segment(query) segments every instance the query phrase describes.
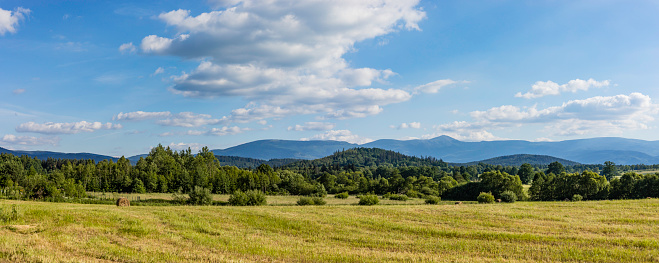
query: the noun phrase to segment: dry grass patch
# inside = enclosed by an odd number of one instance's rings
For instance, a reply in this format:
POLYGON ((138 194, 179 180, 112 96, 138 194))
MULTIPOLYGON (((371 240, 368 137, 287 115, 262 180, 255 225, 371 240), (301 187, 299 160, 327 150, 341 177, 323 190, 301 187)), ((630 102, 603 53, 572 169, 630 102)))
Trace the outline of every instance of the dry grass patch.
POLYGON ((381 205, 366 207, 349 205, 319 206, 209 207, 180 206, 154 207, 66 204, 12 201, 0 201, 0 205, 16 205, 22 214, 16 222, 0 224, 0 261, 21 262, 58 262, 62 260, 76 262, 250 262, 254 261, 283 262, 497 262, 503 261, 516 262, 659 262, 659 199, 641 200, 585 202, 519 202, 512 204, 470 205, 381 205))

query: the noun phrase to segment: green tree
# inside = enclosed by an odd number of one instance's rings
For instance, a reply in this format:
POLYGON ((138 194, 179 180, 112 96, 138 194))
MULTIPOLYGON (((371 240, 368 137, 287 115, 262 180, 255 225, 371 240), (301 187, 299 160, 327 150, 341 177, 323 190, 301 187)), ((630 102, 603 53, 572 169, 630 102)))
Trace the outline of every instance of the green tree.
POLYGON ((604 164, 605 166, 602 171, 602 173, 606 178, 606 179, 610 181, 611 180, 615 177, 620 175, 614 162, 608 161, 607 160, 604 164))
POLYGON ((550 163, 546 172, 544 173, 549 174, 553 173, 555 175, 560 175, 560 174, 565 172, 565 168, 562 164, 557 161, 550 163))
POLYGON ((522 164, 517 174, 520 178, 520 179, 524 184, 528 184, 532 181, 534 174, 534 170, 533 166, 527 163, 523 163, 525 164, 522 164))

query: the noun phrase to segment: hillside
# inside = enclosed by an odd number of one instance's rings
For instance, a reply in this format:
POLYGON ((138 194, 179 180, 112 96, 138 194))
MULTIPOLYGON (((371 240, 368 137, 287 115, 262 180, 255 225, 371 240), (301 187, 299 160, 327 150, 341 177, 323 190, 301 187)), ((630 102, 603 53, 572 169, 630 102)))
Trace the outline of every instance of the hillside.
POLYGON ((579 165, 580 163, 568 160, 545 155, 519 154, 515 155, 511 155, 492 158, 480 161, 467 163, 466 165, 474 165, 480 163, 507 166, 520 166, 525 163, 536 165, 547 165, 553 162, 558 162, 566 166, 579 165))
POLYGON ((96 154, 88 153, 66 153, 46 151, 17 151, 5 149, 0 147, 0 153, 9 153, 18 156, 26 155, 30 157, 35 157, 41 160, 45 160, 49 158, 58 159, 67 159, 86 160, 91 159, 97 162, 104 160, 111 160, 115 161, 119 159, 114 157, 96 154))
POLYGON ((284 167, 300 167, 343 166, 367 167, 374 166, 391 166, 395 167, 406 166, 446 166, 449 164, 431 157, 427 158, 422 158, 404 155, 393 151, 375 148, 363 148, 359 147, 346 150, 338 151, 331 155, 321 158, 313 160, 302 160, 287 165, 284 167))
POLYGON ((216 155, 216 157, 219 161, 222 166, 235 166, 239 168, 255 168, 262 164, 266 164, 272 167, 279 167, 287 165, 301 160, 299 159, 278 159, 264 160, 251 158, 232 156, 220 156, 216 155))

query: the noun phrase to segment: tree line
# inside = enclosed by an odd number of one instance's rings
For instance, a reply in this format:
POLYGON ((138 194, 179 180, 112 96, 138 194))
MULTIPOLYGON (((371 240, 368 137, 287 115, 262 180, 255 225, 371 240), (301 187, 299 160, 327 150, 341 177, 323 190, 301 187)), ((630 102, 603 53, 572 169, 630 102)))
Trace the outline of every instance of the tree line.
POLYGON ((519 166, 508 166, 481 164, 469 166, 451 166, 440 160, 428 158, 405 159, 401 154, 365 149, 338 152, 324 160, 301 162, 273 168, 267 164, 261 164, 255 168, 239 168, 222 164, 214 154, 205 147, 194 155, 191 150, 175 151, 160 144, 133 165, 125 158, 95 162, 91 160, 41 160, 24 156, 19 157, 9 154, 0 154, 0 187, 4 196, 28 199, 61 198, 81 198, 86 196, 86 192, 163 193, 190 193, 199 187, 215 194, 229 194, 239 191, 258 191, 265 194, 321 196, 338 193, 363 194, 400 194, 412 197, 436 196, 452 200, 474 200, 482 192, 489 192, 498 198, 506 191, 514 193, 519 200, 557 200, 572 199, 576 194, 587 200, 659 197, 659 174, 645 175, 626 173, 620 177, 619 167, 609 161, 601 166, 602 174, 591 170, 571 172, 574 168, 566 167, 556 161, 543 168, 527 164, 519 166), (527 192, 523 190, 523 184, 532 184, 527 192), (366 152, 363 156, 359 157, 359 152, 366 152))

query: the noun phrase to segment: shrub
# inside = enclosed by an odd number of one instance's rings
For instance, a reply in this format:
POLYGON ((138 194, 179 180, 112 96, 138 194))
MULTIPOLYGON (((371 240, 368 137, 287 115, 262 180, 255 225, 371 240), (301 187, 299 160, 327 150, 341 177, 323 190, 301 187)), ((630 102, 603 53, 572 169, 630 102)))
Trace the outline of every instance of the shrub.
POLYGON ((361 205, 375 205, 379 203, 379 201, 378 196, 372 194, 368 194, 366 195, 361 195, 359 198, 360 200, 358 204, 361 205))
POLYGON ((265 195, 261 192, 252 190, 246 192, 238 191, 234 192, 230 197, 228 201, 230 205, 237 206, 258 206, 267 204, 265 195))
POLYGON ((427 204, 438 204, 441 200, 441 198, 436 196, 428 195, 427 197, 426 195, 425 202, 427 204))
POLYGON ((306 205, 325 205, 326 203, 326 201, 321 197, 299 197, 301 198, 297 201, 297 205, 303 206, 306 205))
POLYGON ((490 193, 481 192, 477 198, 477 201, 480 203, 494 203, 495 199, 493 195, 490 193))
POLYGON ((326 203, 327 202, 323 199, 325 198, 319 197, 313 197, 312 200, 313 198, 314 205, 325 205, 326 203))
POLYGON ((583 200, 583 196, 582 196, 578 194, 574 194, 572 197, 572 201, 578 202, 576 201, 581 201, 583 200))
POLYGON ((297 205, 303 206, 308 205, 314 205, 314 202, 312 198, 310 197, 305 197, 303 196, 302 198, 301 196, 297 202, 297 205))
POLYGON ((189 197, 188 201, 190 204, 197 205, 211 205, 212 203, 212 197, 211 192, 209 189, 197 186, 195 186, 193 190, 189 193, 189 197))
POLYGON ((182 204, 180 205, 187 203, 187 199, 183 193, 182 192, 181 188, 178 188, 180 189, 176 192, 172 194, 172 197, 173 203, 178 204, 182 204))
POLYGON ((390 200, 407 201, 409 199, 407 195, 397 194, 392 194, 388 196, 390 200))
POLYGON ((235 206, 246 206, 249 201, 247 196, 244 192, 237 190, 239 191, 236 191, 229 197, 228 202, 230 205, 235 206))
POLYGON ((6 223, 18 220, 18 215, 17 206, 12 204, 11 211, 7 211, 6 214, 3 210, 3 207, 0 207, 0 221, 6 223))
POLYGON ((347 192, 341 192, 343 193, 339 193, 334 196, 335 198, 342 199, 347 199, 349 197, 349 193, 347 192))
POLYGON ((419 198, 422 194, 414 190, 410 190, 406 192, 406 195, 411 198, 419 198))
POLYGON ((507 190, 507 191, 502 192, 500 197, 503 202, 510 203, 517 201, 517 195, 512 191, 507 190))

